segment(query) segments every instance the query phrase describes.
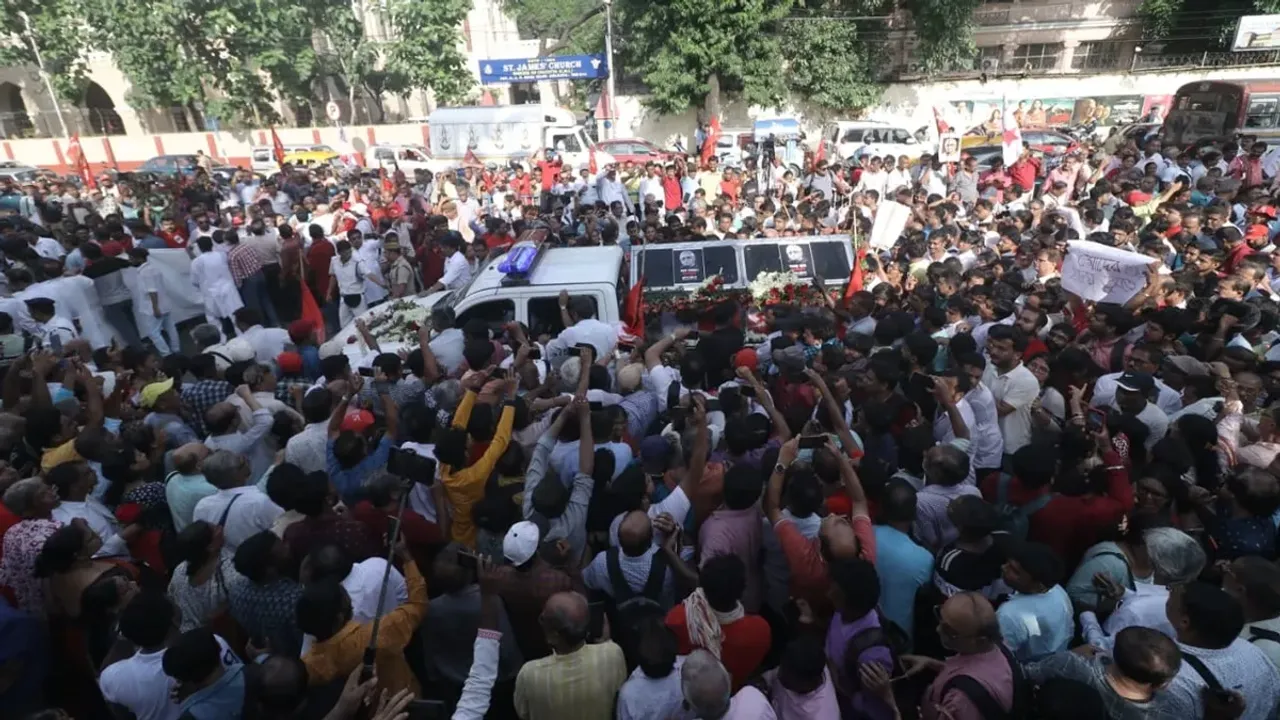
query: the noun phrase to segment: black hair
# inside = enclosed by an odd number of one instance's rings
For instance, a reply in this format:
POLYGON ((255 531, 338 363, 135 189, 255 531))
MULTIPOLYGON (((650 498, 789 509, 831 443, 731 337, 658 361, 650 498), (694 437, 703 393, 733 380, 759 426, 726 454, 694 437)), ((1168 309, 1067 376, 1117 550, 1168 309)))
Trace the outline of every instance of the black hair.
POLYGON ((353 566, 353 560, 347 552, 336 543, 329 542, 317 545, 311 549, 307 556, 308 566, 310 570, 310 583, 318 583, 328 581, 340 583, 350 574, 353 566))
POLYGON ((280 540, 277 536, 268 530, 260 532, 249 537, 238 546, 234 555, 233 562, 236 571, 254 583, 261 584, 267 579, 267 575, 272 563, 272 550, 280 540))
POLYGON ((152 648, 162 645, 174 626, 176 608, 165 593, 155 590, 145 590, 135 595, 120 613, 118 624, 121 635, 141 648, 152 648))
POLYGON ((636 641, 636 658, 642 671, 647 677, 655 679, 668 677, 674 669, 678 651, 678 639, 660 618, 650 617, 641 622, 636 641))
POLYGON ((1239 602, 1220 587, 1203 582, 1198 581, 1181 586, 1181 605, 1192 627, 1205 647, 1214 648, 1226 648, 1238 637, 1245 623, 1243 610, 1239 602))
POLYGON ((326 421, 330 417, 333 405, 333 394, 326 388, 310 389, 304 396, 301 405, 303 418, 308 423, 317 423, 326 421))
POLYGON ((295 510, 308 517, 317 517, 321 515, 328 509, 329 480, 326 474, 321 472, 314 472, 301 477, 293 490, 292 499, 295 510))
POLYGON ((311 584, 305 587, 297 603, 296 613, 297 617, 297 627, 305 633, 321 638, 327 638, 333 629, 336 620, 343 611, 343 597, 347 594, 340 581, 332 580, 311 584))
POLYGON ((214 526, 208 522, 196 520, 178 533, 175 543, 177 556, 181 562, 187 562, 187 577, 193 577, 210 557, 209 546, 214 536, 214 526))
POLYGON ((732 612, 742 597, 746 588, 746 568, 741 558, 734 554, 725 554, 712 557, 703 561, 699 575, 699 584, 705 595, 710 606, 715 610, 721 612, 732 612))
POLYGON ((916 519, 917 511, 917 494, 915 489, 908 481, 901 479, 890 480, 885 487, 881 495, 879 519, 882 523, 907 522, 912 522, 916 519))
POLYGON ((839 608, 843 617, 850 620, 862 617, 876 608, 880 599, 880 581, 875 566, 871 563, 861 559, 836 559, 829 562, 828 568, 831 581, 841 590, 845 600, 844 608, 839 608))
POLYGON ((54 531, 45 541, 34 562, 33 575, 37 578, 49 578, 65 572, 71 568, 79 554, 84 549, 86 540, 85 532, 92 532, 92 530, 82 530, 79 526, 68 524, 54 531))
POLYGON ((165 674, 183 683, 194 683, 205 679, 221 666, 221 648, 212 630, 207 627, 201 627, 182 634, 165 652, 162 661, 162 668, 165 674))
POLYGON ((1064 571, 1062 562, 1052 548, 1044 544, 1031 542, 1010 543, 1008 547, 1008 555, 1011 560, 1015 560, 1028 575, 1036 581, 1048 588, 1058 584, 1062 580, 1064 571))
POLYGON ((756 467, 743 463, 732 465, 725 473, 723 491, 725 504, 731 510, 742 510, 750 507, 760 499, 764 481, 756 467))
POLYGON ((1140 626, 1131 626, 1123 629, 1115 635, 1112 657, 1117 667, 1123 675, 1137 682, 1156 688, 1163 687, 1177 674, 1181 664, 1181 656, 1177 643, 1157 630, 1140 626))

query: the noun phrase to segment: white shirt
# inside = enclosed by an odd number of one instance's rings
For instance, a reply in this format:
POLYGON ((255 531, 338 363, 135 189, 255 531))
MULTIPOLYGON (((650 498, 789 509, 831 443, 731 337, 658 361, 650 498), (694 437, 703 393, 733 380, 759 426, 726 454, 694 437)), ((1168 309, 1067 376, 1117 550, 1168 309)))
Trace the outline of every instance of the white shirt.
POLYGON ((118 534, 118 524, 112 512, 101 501, 89 495, 84 501, 63 501, 51 511, 53 519, 68 525, 74 518, 83 518, 91 529, 99 536, 103 544, 95 557, 131 556, 126 543, 118 534))
POLYGON ((331 259, 330 274, 337 278, 339 294, 344 295, 359 295, 363 296, 366 270, 358 256, 353 253, 351 257, 346 263, 342 262, 340 256, 336 256, 331 259))
POLYGON ((149 315, 151 311, 150 296, 153 292, 156 296, 156 304, 161 315, 169 313, 172 308, 164 288, 164 281, 162 271, 149 260, 137 268, 137 279, 142 292, 147 300, 147 304, 142 310, 149 315))
MULTIPOLYGON (((108 703, 122 706, 131 712, 137 720, 177 720, 182 714, 181 705, 172 698, 171 694, 176 687, 176 681, 164 673, 162 663, 165 650, 152 653, 136 652, 133 656, 112 664, 102 670, 98 680, 104 698, 108 703)), ((223 667, 227 668, 243 664, 224 639, 214 635, 221 649, 220 658, 223 667)))
POLYGON ((665 678, 651 678, 645 674, 642 668, 637 667, 619 690, 616 712, 618 720, 648 720, 652 718, 666 718, 678 715, 682 708, 684 700, 681 681, 681 667, 685 656, 677 656, 672 670, 665 678))
POLYGON ((438 364, 449 374, 455 373, 462 365, 464 361, 463 353, 465 340, 462 330, 455 328, 449 328, 436 335, 429 343, 429 347, 436 358, 438 364))
POLYGON ((970 426, 970 438, 973 449, 973 461, 976 467, 983 468, 1001 467, 1003 460, 1004 441, 999 424, 999 419, 994 397, 989 389, 984 384, 979 384, 967 393, 964 399, 972 410, 975 426, 970 426))
MULTIPOLYGON (((359 257, 367 275, 372 275, 385 283, 381 270, 381 252, 382 248, 381 241, 375 238, 366 238, 359 249, 354 251, 359 257)), ((364 285, 364 292, 367 303, 375 303, 385 299, 388 295, 387 291, 380 285, 366 278, 364 285)))
POLYGON ((1168 416, 1153 403, 1148 402, 1143 410, 1135 417, 1149 428, 1149 434, 1144 445, 1148 451, 1167 434, 1169 422, 1168 416))
POLYGON ((1109 651, 1114 644, 1114 636, 1127 627, 1136 626, 1154 629, 1176 640, 1176 633, 1168 619, 1166 609, 1169 593, 1168 587, 1149 583, 1138 583, 1136 590, 1127 588, 1115 611, 1101 625, 1092 610, 1081 613, 1080 620, 1082 633, 1089 644, 1109 651))
POLYGON ((465 286, 471 278, 471 269, 463 252, 457 251, 445 259, 443 276, 440 281, 446 290, 457 290, 465 286))
POLYGON ((275 361, 278 356, 285 351, 285 346, 291 344, 291 339, 287 330, 280 328, 266 328, 260 325, 255 325, 241 332, 241 336, 253 347, 256 361, 261 364, 269 364, 275 361))
POLYGON ((38 237, 33 248, 36 254, 44 258, 53 259, 59 259, 65 256, 66 252, 62 245, 56 239, 49 237, 38 237))
POLYGON ((585 318, 580 320, 572 326, 567 328, 548 344, 548 349, 553 355, 559 352, 566 351, 578 344, 590 344, 595 348, 596 358, 609 357, 613 352, 617 342, 619 328, 615 325, 602 322, 594 318, 585 318))
POLYGON ((200 500, 193 511, 193 521, 203 520, 213 525, 218 525, 225 511, 234 498, 234 505, 227 515, 224 530, 223 554, 233 554, 240 544, 256 533, 270 530, 274 522, 284 511, 256 486, 246 486, 221 491, 200 500))
POLYGON ((1039 382, 1029 369, 1020 362, 1015 368, 1006 373, 1000 373, 994 364, 988 364, 983 377, 982 384, 988 387, 996 403, 1003 402, 1014 407, 1014 411, 999 418, 999 424, 1004 443, 1003 454, 1012 454, 1031 442, 1031 404, 1040 394, 1039 382))
MULTIPOLYGON (((1090 404, 1095 407, 1107 407, 1119 409, 1115 403, 1116 385, 1118 379, 1124 373, 1111 373, 1100 377, 1096 380, 1094 391, 1090 404)), ((1159 379, 1154 379, 1155 385, 1158 391, 1157 406, 1167 414, 1178 413, 1182 407, 1181 396, 1179 392, 1169 387, 1159 379)))
MULTIPOLYGON (((410 490, 409 499, 409 508, 418 513, 431 523, 438 523, 438 518, 434 498, 431 492, 431 488, 421 483, 415 482, 410 490)), ((409 450, 420 456, 435 459, 434 445, 412 442, 405 442, 400 445, 401 450, 409 450)), ((440 482, 440 467, 437 463, 436 472, 436 481, 440 482)))

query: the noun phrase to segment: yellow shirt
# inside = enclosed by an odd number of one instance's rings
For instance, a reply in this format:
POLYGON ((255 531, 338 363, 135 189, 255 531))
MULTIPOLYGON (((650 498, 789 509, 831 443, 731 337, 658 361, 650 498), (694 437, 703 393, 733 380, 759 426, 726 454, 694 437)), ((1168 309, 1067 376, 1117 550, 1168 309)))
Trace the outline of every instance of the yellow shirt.
MULTIPOLYGON (((375 662, 379 688, 392 695, 404 689, 411 690, 415 696, 420 695, 420 687, 405 658, 405 649, 426 614, 428 599, 425 580, 411 560, 404 564, 404 575, 409 600, 381 618, 375 662)), ((372 623, 360 623, 351 621, 333 636, 323 641, 317 641, 302 659, 307 668, 310 685, 321 685, 347 676, 360 665, 372 634, 372 623)))
POLYGON ((516 712, 522 720, 611 720, 614 716, 616 696, 627 676, 625 660, 621 648, 611 641, 597 644, 587 644, 577 651, 564 655, 555 654, 525 663, 517 677, 514 698, 516 712))
MULTIPOLYGON (((472 518, 472 507, 483 498, 486 483, 496 464, 505 451, 510 441, 514 419, 514 407, 509 405, 503 409, 496 432, 484 455, 473 465, 455 471, 449 465, 441 466, 441 480, 449 503, 453 510, 451 532, 452 540, 462 543, 468 547, 474 548, 476 543, 476 530, 472 518)), ((453 427, 462 429, 466 428, 477 397, 475 391, 468 391, 459 405, 454 418, 453 427)))

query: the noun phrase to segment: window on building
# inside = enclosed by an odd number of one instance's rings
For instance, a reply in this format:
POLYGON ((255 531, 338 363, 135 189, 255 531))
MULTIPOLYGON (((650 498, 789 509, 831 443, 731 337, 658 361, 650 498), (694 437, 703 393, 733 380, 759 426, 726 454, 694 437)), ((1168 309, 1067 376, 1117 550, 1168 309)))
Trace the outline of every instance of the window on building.
POLYGON ((1063 44, 1058 43, 1054 44, 1029 44, 1017 46, 1012 58, 1010 70, 1050 70, 1056 68, 1058 61, 1063 49, 1063 44))
POLYGON ((1097 42, 1083 42, 1078 45, 1073 56, 1071 66, 1073 70, 1110 70, 1116 68, 1119 62, 1119 43, 1108 41, 1099 41, 1097 42))
POLYGON ((989 72, 993 70, 998 70, 1003 57, 1003 46, 987 46, 978 48, 978 53, 975 59, 975 69, 989 72))

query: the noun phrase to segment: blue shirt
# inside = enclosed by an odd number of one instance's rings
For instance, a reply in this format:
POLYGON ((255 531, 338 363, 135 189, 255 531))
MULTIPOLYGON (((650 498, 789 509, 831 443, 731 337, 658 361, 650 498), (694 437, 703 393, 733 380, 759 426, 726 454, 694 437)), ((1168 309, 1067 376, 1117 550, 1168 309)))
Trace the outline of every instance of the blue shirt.
POLYGON ((327 443, 327 463, 332 484, 347 505, 354 505, 361 499, 360 495, 366 480, 384 469, 387 463, 393 439, 384 436, 375 449, 354 467, 344 469, 334 454, 334 443, 332 439, 327 443))
POLYGON ((301 357, 303 364, 303 376, 313 380, 321 376, 320 363, 320 359, 317 347, 312 345, 305 345, 297 348, 297 351, 301 357))
POLYGON ((880 570, 881 598, 880 604, 883 614, 905 631, 909 639, 913 638, 913 625, 915 597, 918 589, 930 581, 933 569, 933 557, 930 552, 913 541, 910 536, 892 527, 877 524, 874 528, 876 544, 876 564, 880 570))
POLYGON ((1044 593, 1038 594, 1024 594, 1015 592, 997 611, 997 617, 1005 644, 1020 662, 1034 661, 1054 653, 1067 650, 1074 631, 1072 605, 1066 592, 1059 584, 1044 593))
MULTIPOLYGON (((567 487, 571 485, 579 470, 579 441, 567 443, 557 443, 551 454, 550 464, 556 473, 560 481, 567 487)), ((599 443, 595 445, 596 450, 607 449, 613 452, 616 460, 612 479, 616 479, 632 462, 633 454, 630 446, 623 443, 599 443)))

